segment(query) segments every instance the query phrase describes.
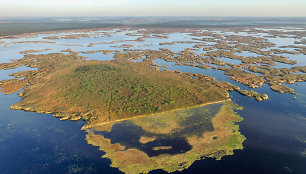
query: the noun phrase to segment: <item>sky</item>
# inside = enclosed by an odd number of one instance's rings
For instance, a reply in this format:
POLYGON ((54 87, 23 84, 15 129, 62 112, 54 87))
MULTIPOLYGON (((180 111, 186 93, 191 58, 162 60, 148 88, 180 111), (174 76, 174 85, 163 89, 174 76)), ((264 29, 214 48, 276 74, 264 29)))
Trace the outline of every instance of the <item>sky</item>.
POLYGON ((56 16, 54 17, 63 16, 274 16, 278 17, 283 16, 301 16, 306 17, 306 0, 0 0, 0 17, 15 17, 56 16))

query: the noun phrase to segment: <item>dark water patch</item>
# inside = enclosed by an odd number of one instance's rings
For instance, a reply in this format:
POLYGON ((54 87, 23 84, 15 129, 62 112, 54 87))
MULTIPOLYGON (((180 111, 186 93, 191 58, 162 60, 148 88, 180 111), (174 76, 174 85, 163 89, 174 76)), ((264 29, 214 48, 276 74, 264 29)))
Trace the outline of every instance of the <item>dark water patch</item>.
POLYGON ((192 149, 188 142, 184 139, 176 139, 176 137, 173 137, 165 139, 167 137, 172 135, 170 135, 160 136, 155 134, 149 133, 144 130, 140 127, 130 122, 123 122, 125 123, 121 123, 113 125, 112 130, 111 132, 100 132, 105 138, 110 139, 112 144, 119 143, 124 146, 128 149, 135 148, 146 153, 149 156, 155 156, 163 154, 173 154, 184 153, 192 149), (144 144, 140 143, 140 138, 143 136, 147 136, 149 137, 156 136, 159 137, 155 140, 144 144), (154 150, 154 147, 158 147, 159 146, 169 146, 173 147, 171 149, 163 150, 154 150))
MULTIPOLYGON (((112 125, 112 128, 110 132, 103 131, 94 133, 103 135, 105 139, 110 139, 112 144, 118 143, 126 147, 126 149, 135 148, 144 152, 149 156, 155 156, 163 154, 173 154, 184 153, 188 151, 192 148, 188 143, 186 138, 193 136, 202 136, 204 132, 209 131, 213 131, 214 129, 211 121, 212 117, 216 115, 221 108, 222 104, 217 104, 213 105, 205 106, 179 111, 174 112, 179 119, 178 121, 178 126, 173 128, 169 133, 157 133, 158 129, 162 129, 167 126, 167 119, 161 118, 168 116, 164 114, 135 119, 135 120, 139 120, 140 123, 145 125, 148 123, 153 124, 151 122, 154 118, 154 126, 158 125, 156 128, 157 132, 150 132, 146 130, 138 124, 137 125, 131 121, 125 121, 112 125), (146 143, 141 143, 140 141, 141 137, 156 137, 156 140, 146 143), (168 146, 172 148, 166 149, 154 150, 154 148, 161 146, 168 146)), ((169 121, 173 121, 172 120, 171 116, 169 121)))
MULTIPOLYGON (((183 120, 185 121, 180 122, 180 125, 183 129, 181 131, 177 131, 177 136, 181 136, 188 137, 192 135, 201 136, 204 132, 209 131, 213 131, 214 129, 211 121, 212 117, 216 115, 220 109, 222 105, 223 104, 215 104, 209 106, 203 107, 193 108, 187 111, 192 113, 192 117, 187 117, 183 120)), ((178 111, 178 115, 179 113, 181 111, 178 111)))

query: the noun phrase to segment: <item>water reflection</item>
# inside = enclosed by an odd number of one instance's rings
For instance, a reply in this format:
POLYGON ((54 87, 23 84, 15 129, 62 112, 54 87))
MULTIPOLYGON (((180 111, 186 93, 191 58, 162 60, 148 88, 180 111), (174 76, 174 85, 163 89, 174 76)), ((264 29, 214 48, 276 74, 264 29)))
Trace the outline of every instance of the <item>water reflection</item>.
POLYGON ((109 161, 99 158, 104 153, 98 151, 95 147, 88 145, 85 139, 85 132, 80 130, 85 123, 81 121, 77 122, 62 122, 50 115, 34 113, 33 112, 15 111, 9 109, 10 105, 20 100, 16 94, 8 95, 0 94, 0 152, 1 156, 0 161, 0 173, 5 174, 26 173, 24 174, 37 173, 69 173, 100 173, 102 170, 110 174, 118 171, 109 167, 109 161))

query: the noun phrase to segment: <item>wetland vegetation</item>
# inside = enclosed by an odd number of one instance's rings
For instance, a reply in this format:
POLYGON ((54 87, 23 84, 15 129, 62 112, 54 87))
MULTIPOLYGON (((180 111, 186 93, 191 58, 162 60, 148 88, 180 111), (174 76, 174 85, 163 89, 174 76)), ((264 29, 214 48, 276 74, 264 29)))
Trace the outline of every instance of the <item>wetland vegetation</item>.
MULTIPOLYGON (((0 69, 9 71, 23 67, 30 69, 10 73, 11 78, 0 81, 0 91, 7 95, 23 90, 19 95, 23 100, 12 105, 11 109, 30 111, 51 114, 63 120, 86 120, 86 125, 82 128, 87 132, 86 139, 88 143, 98 147, 106 153, 103 157, 110 159, 113 166, 126 173, 147 173, 153 170, 160 169, 168 172, 181 171, 187 168, 197 160, 208 158, 220 159, 225 156, 234 154, 234 150, 242 149, 245 138, 239 131, 239 126, 234 123, 243 120, 233 111, 243 109, 228 101, 232 90, 248 97, 252 97, 258 101, 269 100, 270 91, 261 89, 267 86, 275 92, 294 94, 299 100, 299 94, 294 91, 292 85, 306 81, 305 66, 299 64, 299 60, 289 57, 305 55, 305 29, 297 31, 288 29, 288 31, 275 30, 269 31, 254 27, 218 28, 161 28, 157 27, 143 28, 108 28, 109 31, 96 31, 92 29, 45 33, 38 39, 22 39, 23 36, 10 36, 18 40, 0 40, 0 47, 5 48, 16 45, 29 44, 34 48, 19 50, 20 57, 0 64, 0 69), (297 40, 290 45, 276 47, 270 40, 275 38, 293 38, 297 40), (204 73, 222 73, 223 79, 219 80, 204 73), (59 50, 51 45, 62 45, 59 50), (49 54, 39 54, 44 51, 53 52, 49 54), (80 42, 79 47, 70 43, 80 42), (263 33, 263 36, 255 36, 256 33, 263 33), (102 60, 109 57, 111 61, 102 60), (41 43, 40 47, 33 46, 41 43)), ((300 154, 305 157, 305 149, 300 154)), ((27 36, 39 36, 35 34, 27 36)))

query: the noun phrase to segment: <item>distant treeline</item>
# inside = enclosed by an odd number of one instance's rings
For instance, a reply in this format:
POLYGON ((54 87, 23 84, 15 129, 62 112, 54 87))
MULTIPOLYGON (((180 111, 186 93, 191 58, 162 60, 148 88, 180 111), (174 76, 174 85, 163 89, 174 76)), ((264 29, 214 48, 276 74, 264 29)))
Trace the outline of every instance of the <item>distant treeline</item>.
POLYGON ((21 34, 36 32, 52 31, 57 30, 81 29, 94 28, 101 28, 108 27, 121 26, 120 24, 112 23, 75 23, 71 22, 65 23, 61 22, 55 23, 57 22, 48 22, 44 23, 38 22, 34 22, 36 23, 0 23, 0 36, 5 36, 21 34))
POLYGON ((262 27, 266 26, 273 27, 292 26, 297 27, 305 27, 306 25, 306 18, 262 18, 244 18, 240 17, 240 18, 236 17, 238 18, 221 18, 218 20, 217 18, 205 19, 196 19, 198 18, 193 19, 183 20, 169 21, 157 23, 138 24, 138 26, 155 27, 160 27, 181 28, 219 28, 240 27, 245 27, 250 26, 255 27, 262 27))

